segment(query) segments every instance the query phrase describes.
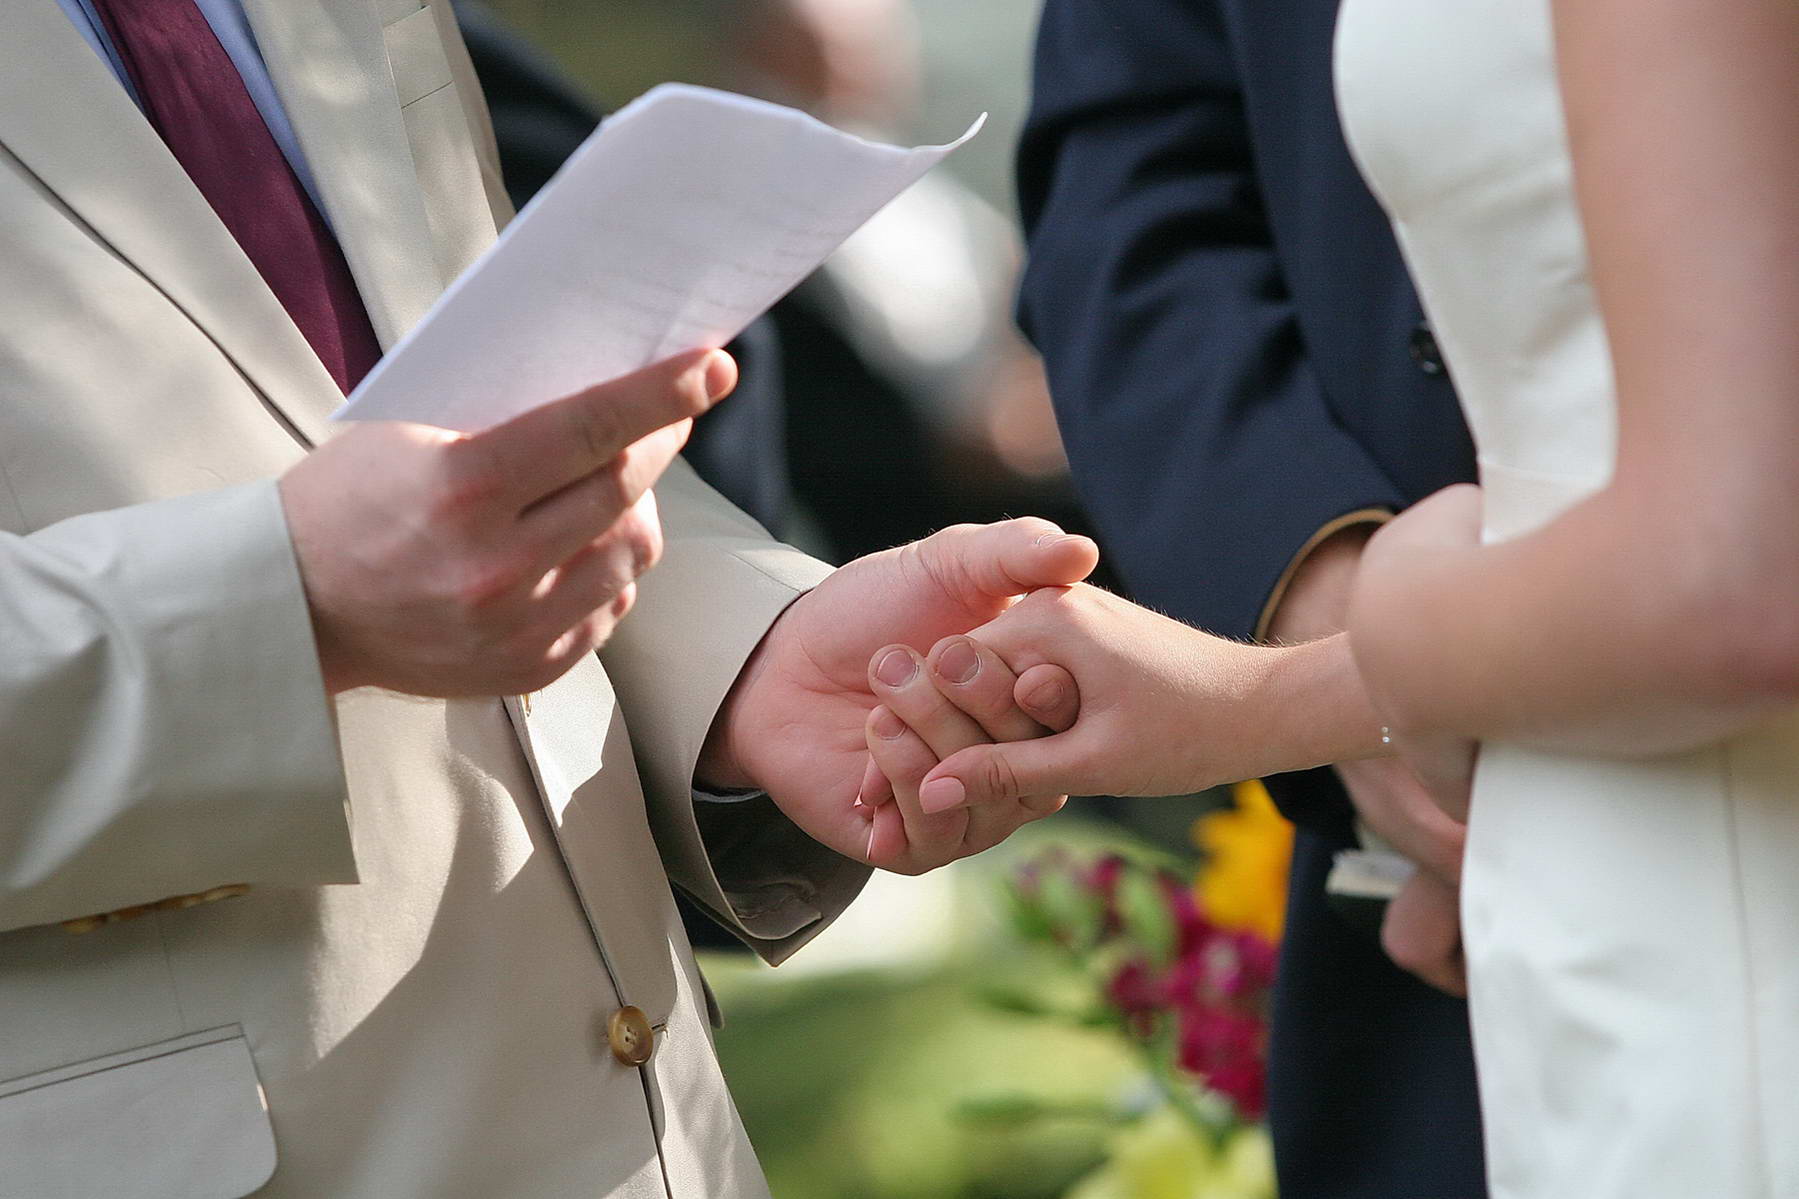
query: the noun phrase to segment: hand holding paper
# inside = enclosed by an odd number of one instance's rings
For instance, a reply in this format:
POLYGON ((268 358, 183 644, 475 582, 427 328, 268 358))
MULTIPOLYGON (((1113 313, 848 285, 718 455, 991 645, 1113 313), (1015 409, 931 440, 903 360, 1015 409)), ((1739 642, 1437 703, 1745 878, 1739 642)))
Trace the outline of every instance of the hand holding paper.
POLYGON ((570 396, 468 437, 404 421, 368 425, 324 443, 281 478, 280 492, 312 619, 325 686, 333 692, 369 685, 430 697, 522 693, 544 687, 605 640, 633 602, 636 580, 659 556, 663 540, 651 488, 686 440, 692 422, 736 384, 736 368, 727 353, 716 350, 688 353, 570 396))
POLYGON ((540 688, 603 641, 631 604, 635 580, 660 552, 661 534, 650 489, 685 440, 691 420, 730 389, 737 375, 721 347, 885 203, 954 147, 908 150, 863 142, 788 109, 696 88, 666 85, 615 115, 363 382, 338 416, 391 423, 357 429, 322 446, 281 480, 282 499, 306 589, 328 689, 373 685, 425 695, 499 694, 540 688))

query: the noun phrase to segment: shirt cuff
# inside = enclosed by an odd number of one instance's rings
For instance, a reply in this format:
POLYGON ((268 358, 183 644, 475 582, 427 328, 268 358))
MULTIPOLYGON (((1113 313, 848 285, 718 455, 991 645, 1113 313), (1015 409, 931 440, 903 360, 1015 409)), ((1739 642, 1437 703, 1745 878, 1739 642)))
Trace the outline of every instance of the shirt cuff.
POLYGON ((754 789, 707 790, 694 786, 692 793, 695 804, 740 804, 766 797, 766 792, 754 789))

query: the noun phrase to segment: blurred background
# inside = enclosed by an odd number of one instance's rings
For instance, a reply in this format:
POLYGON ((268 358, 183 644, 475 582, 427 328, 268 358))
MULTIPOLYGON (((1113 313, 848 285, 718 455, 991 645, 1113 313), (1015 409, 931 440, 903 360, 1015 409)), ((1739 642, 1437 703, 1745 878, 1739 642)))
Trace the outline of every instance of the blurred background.
MULTIPOLYGON (((1257 785, 1228 793, 1155 801, 1083 800, 984 856, 919 879, 878 876, 846 916, 778 972, 720 941, 702 920, 689 921, 727 1018, 718 1043, 737 1101, 778 1199, 1241 1199, 1274 1194, 1259 1094, 1272 943, 1278 938, 1289 833, 1257 785)), ((951 141, 985 111, 983 133, 876 218, 732 347, 743 369, 739 393, 696 428, 688 456, 705 477, 783 538, 836 563, 924 535, 948 523, 1036 513, 1082 531, 1038 360, 1012 327, 1010 308, 1020 257, 1009 162, 1026 106, 1036 0, 455 0, 495 118, 509 189, 522 205, 605 114, 664 80, 706 84, 793 105, 854 133, 905 144, 951 141)))

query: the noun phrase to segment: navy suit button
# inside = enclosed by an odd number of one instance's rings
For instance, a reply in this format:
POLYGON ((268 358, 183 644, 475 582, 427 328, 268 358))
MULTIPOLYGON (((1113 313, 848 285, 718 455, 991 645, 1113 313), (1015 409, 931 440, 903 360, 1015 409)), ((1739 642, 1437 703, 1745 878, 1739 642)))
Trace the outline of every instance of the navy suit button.
POLYGON ((1408 344, 1411 357, 1418 369, 1426 375, 1436 376, 1445 373, 1445 365, 1433 331, 1428 321, 1420 321, 1411 332, 1408 344))

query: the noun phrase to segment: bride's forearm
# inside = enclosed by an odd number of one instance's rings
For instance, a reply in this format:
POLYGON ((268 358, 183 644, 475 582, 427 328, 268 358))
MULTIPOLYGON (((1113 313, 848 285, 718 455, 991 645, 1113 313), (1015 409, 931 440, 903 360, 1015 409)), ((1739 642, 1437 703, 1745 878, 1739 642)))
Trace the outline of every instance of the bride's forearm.
POLYGON ((1264 703, 1274 727, 1281 728, 1289 760, 1257 773, 1273 773, 1380 755, 1388 751, 1381 743, 1381 724, 1351 654, 1349 634, 1341 633, 1297 646, 1269 649, 1272 658, 1264 689, 1264 703))
POLYGON ((1680 492, 1664 479, 1658 487, 1613 486, 1534 534, 1492 546, 1414 547, 1385 554, 1377 539, 1351 611, 1355 656, 1378 709, 1394 727, 1435 729, 1484 740, 1506 740, 1577 752, 1634 755, 1675 752, 1717 740, 1799 700, 1799 639, 1784 565, 1763 560, 1741 533, 1710 527, 1692 506, 1664 498, 1680 492))
POLYGON ((1435 547, 1377 535, 1359 575, 1349 628, 1373 698, 1392 723, 1585 752, 1639 754, 1678 751, 1718 739, 1799 701, 1799 474, 1792 465, 1799 434, 1799 272, 1799 73, 1799 10, 1788 0, 1751 0, 1709 7, 1680 0, 1555 0, 1555 53, 1589 269, 1610 348, 1617 401, 1616 476, 1610 486, 1534 533, 1489 547, 1435 547))
POLYGON ((1228 664, 1218 661, 1221 641, 1195 633, 1206 640, 1216 673, 1203 676, 1193 685, 1194 695, 1173 700, 1191 719, 1187 743, 1193 747, 1187 780, 1189 790, 1378 755, 1387 751, 1381 741, 1381 726, 1349 650, 1347 633, 1292 646, 1231 645, 1228 664))

